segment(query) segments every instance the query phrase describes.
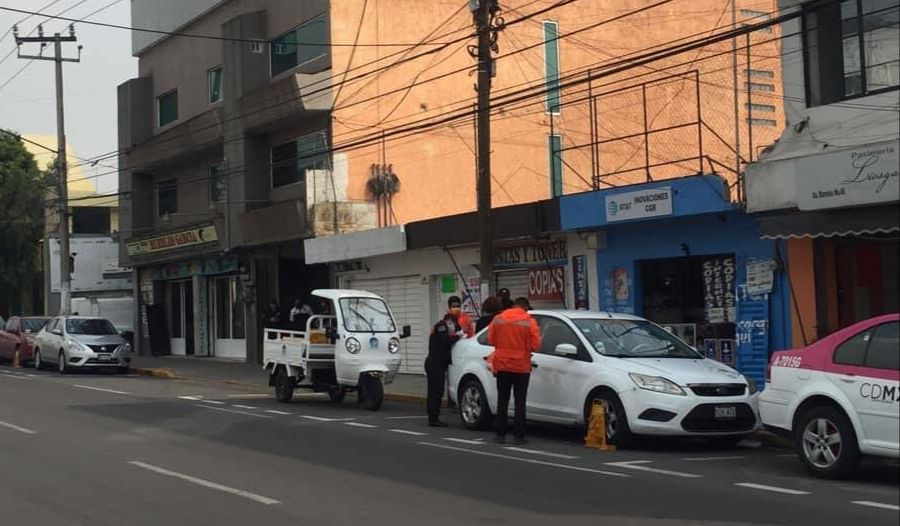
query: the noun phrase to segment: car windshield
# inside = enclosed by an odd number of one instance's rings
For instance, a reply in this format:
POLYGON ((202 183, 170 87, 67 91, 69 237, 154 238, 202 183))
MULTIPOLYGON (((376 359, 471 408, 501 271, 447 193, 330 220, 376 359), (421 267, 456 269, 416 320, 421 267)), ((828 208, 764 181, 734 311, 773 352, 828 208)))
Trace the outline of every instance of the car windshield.
POLYGON ((396 328, 387 306, 382 300, 374 298, 342 298, 340 302, 344 325, 348 332, 394 332, 396 328))
POLYGON ((691 347, 664 329, 648 321, 642 320, 586 319, 574 319, 574 323, 598 353, 608 356, 628 358, 678 358, 701 359, 701 355, 691 347))
POLYGON ((66 332, 70 334, 97 335, 114 335, 118 333, 114 326, 107 320, 103 319, 70 319, 66 321, 66 332))
POLYGON ((26 318, 21 320, 21 324, 23 331, 35 333, 39 331, 45 325, 47 321, 46 319, 32 318, 26 318))

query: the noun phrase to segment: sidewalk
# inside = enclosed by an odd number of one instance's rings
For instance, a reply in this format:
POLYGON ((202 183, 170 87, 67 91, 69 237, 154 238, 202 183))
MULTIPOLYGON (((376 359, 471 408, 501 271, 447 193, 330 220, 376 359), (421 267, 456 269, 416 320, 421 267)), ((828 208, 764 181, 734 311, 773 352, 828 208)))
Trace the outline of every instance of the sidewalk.
MULTIPOLYGON (((134 356, 132 363, 132 371, 141 375, 172 379, 187 379, 231 384, 270 390, 268 383, 268 373, 262 369, 261 365, 219 360, 213 358, 166 356, 134 356)), ((426 393, 426 380, 425 375, 399 374, 391 384, 385 386, 385 397, 390 400, 403 401, 424 402, 426 393)))

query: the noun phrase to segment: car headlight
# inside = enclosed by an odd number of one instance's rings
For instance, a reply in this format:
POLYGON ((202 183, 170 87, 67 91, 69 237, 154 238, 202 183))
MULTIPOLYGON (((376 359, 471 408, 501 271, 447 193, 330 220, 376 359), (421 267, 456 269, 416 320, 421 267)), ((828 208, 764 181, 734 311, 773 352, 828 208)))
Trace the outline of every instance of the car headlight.
POLYGON ((132 352, 131 351, 132 349, 131 344, 127 343, 126 343, 121 346, 121 352, 126 353, 132 352))
POLYGON ((357 339, 352 337, 348 337, 345 342, 345 347, 348 352, 352 354, 356 354, 360 352, 361 348, 361 344, 357 339))
POLYGON ((396 353, 400 350, 400 342, 398 338, 394 337, 393 337, 389 340, 388 347, 389 352, 393 354, 396 353))
POLYGON ((90 349, 85 345, 77 341, 73 340, 67 340, 67 347, 69 351, 86 352, 90 352, 90 349))
POLYGON ((755 382, 749 377, 745 375, 742 375, 748 386, 748 395, 750 395, 754 394, 758 392, 758 388, 755 382))
POLYGON ((668 379, 661 377, 644 375, 636 373, 629 373, 629 376, 636 385, 641 389, 668 394, 685 396, 687 394, 680 387, 668 379))

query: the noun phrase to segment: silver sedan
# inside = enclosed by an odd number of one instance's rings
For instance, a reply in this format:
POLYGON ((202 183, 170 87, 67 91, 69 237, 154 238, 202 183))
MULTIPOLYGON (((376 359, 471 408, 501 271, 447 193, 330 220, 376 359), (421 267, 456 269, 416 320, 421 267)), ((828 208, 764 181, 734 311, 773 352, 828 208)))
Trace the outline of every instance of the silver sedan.
POLYGON ((62 316, 51 319, 41 330, 35 338, 34 363, 37 369, 45 368, 49 363, 53 363, 61 374, 67 373, 70 369, 81 368, 114 369, 126 373, 130 367, 132 355, 131 346, 109 321, 103 318, 76 316, 62 316))

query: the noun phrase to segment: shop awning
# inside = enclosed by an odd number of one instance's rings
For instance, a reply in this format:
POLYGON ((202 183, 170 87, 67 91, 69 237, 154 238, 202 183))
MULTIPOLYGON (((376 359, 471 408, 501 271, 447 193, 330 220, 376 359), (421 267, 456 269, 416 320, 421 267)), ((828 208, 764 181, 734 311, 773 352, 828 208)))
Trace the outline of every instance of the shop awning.
POLYGON ((900 206, 896 205, 846 209, 823 212, 801 212, 790 214, 764 216, 759 218, 761 238, 766 239, 806 238, 856 236, 895 233, 900 231, 900 206))

